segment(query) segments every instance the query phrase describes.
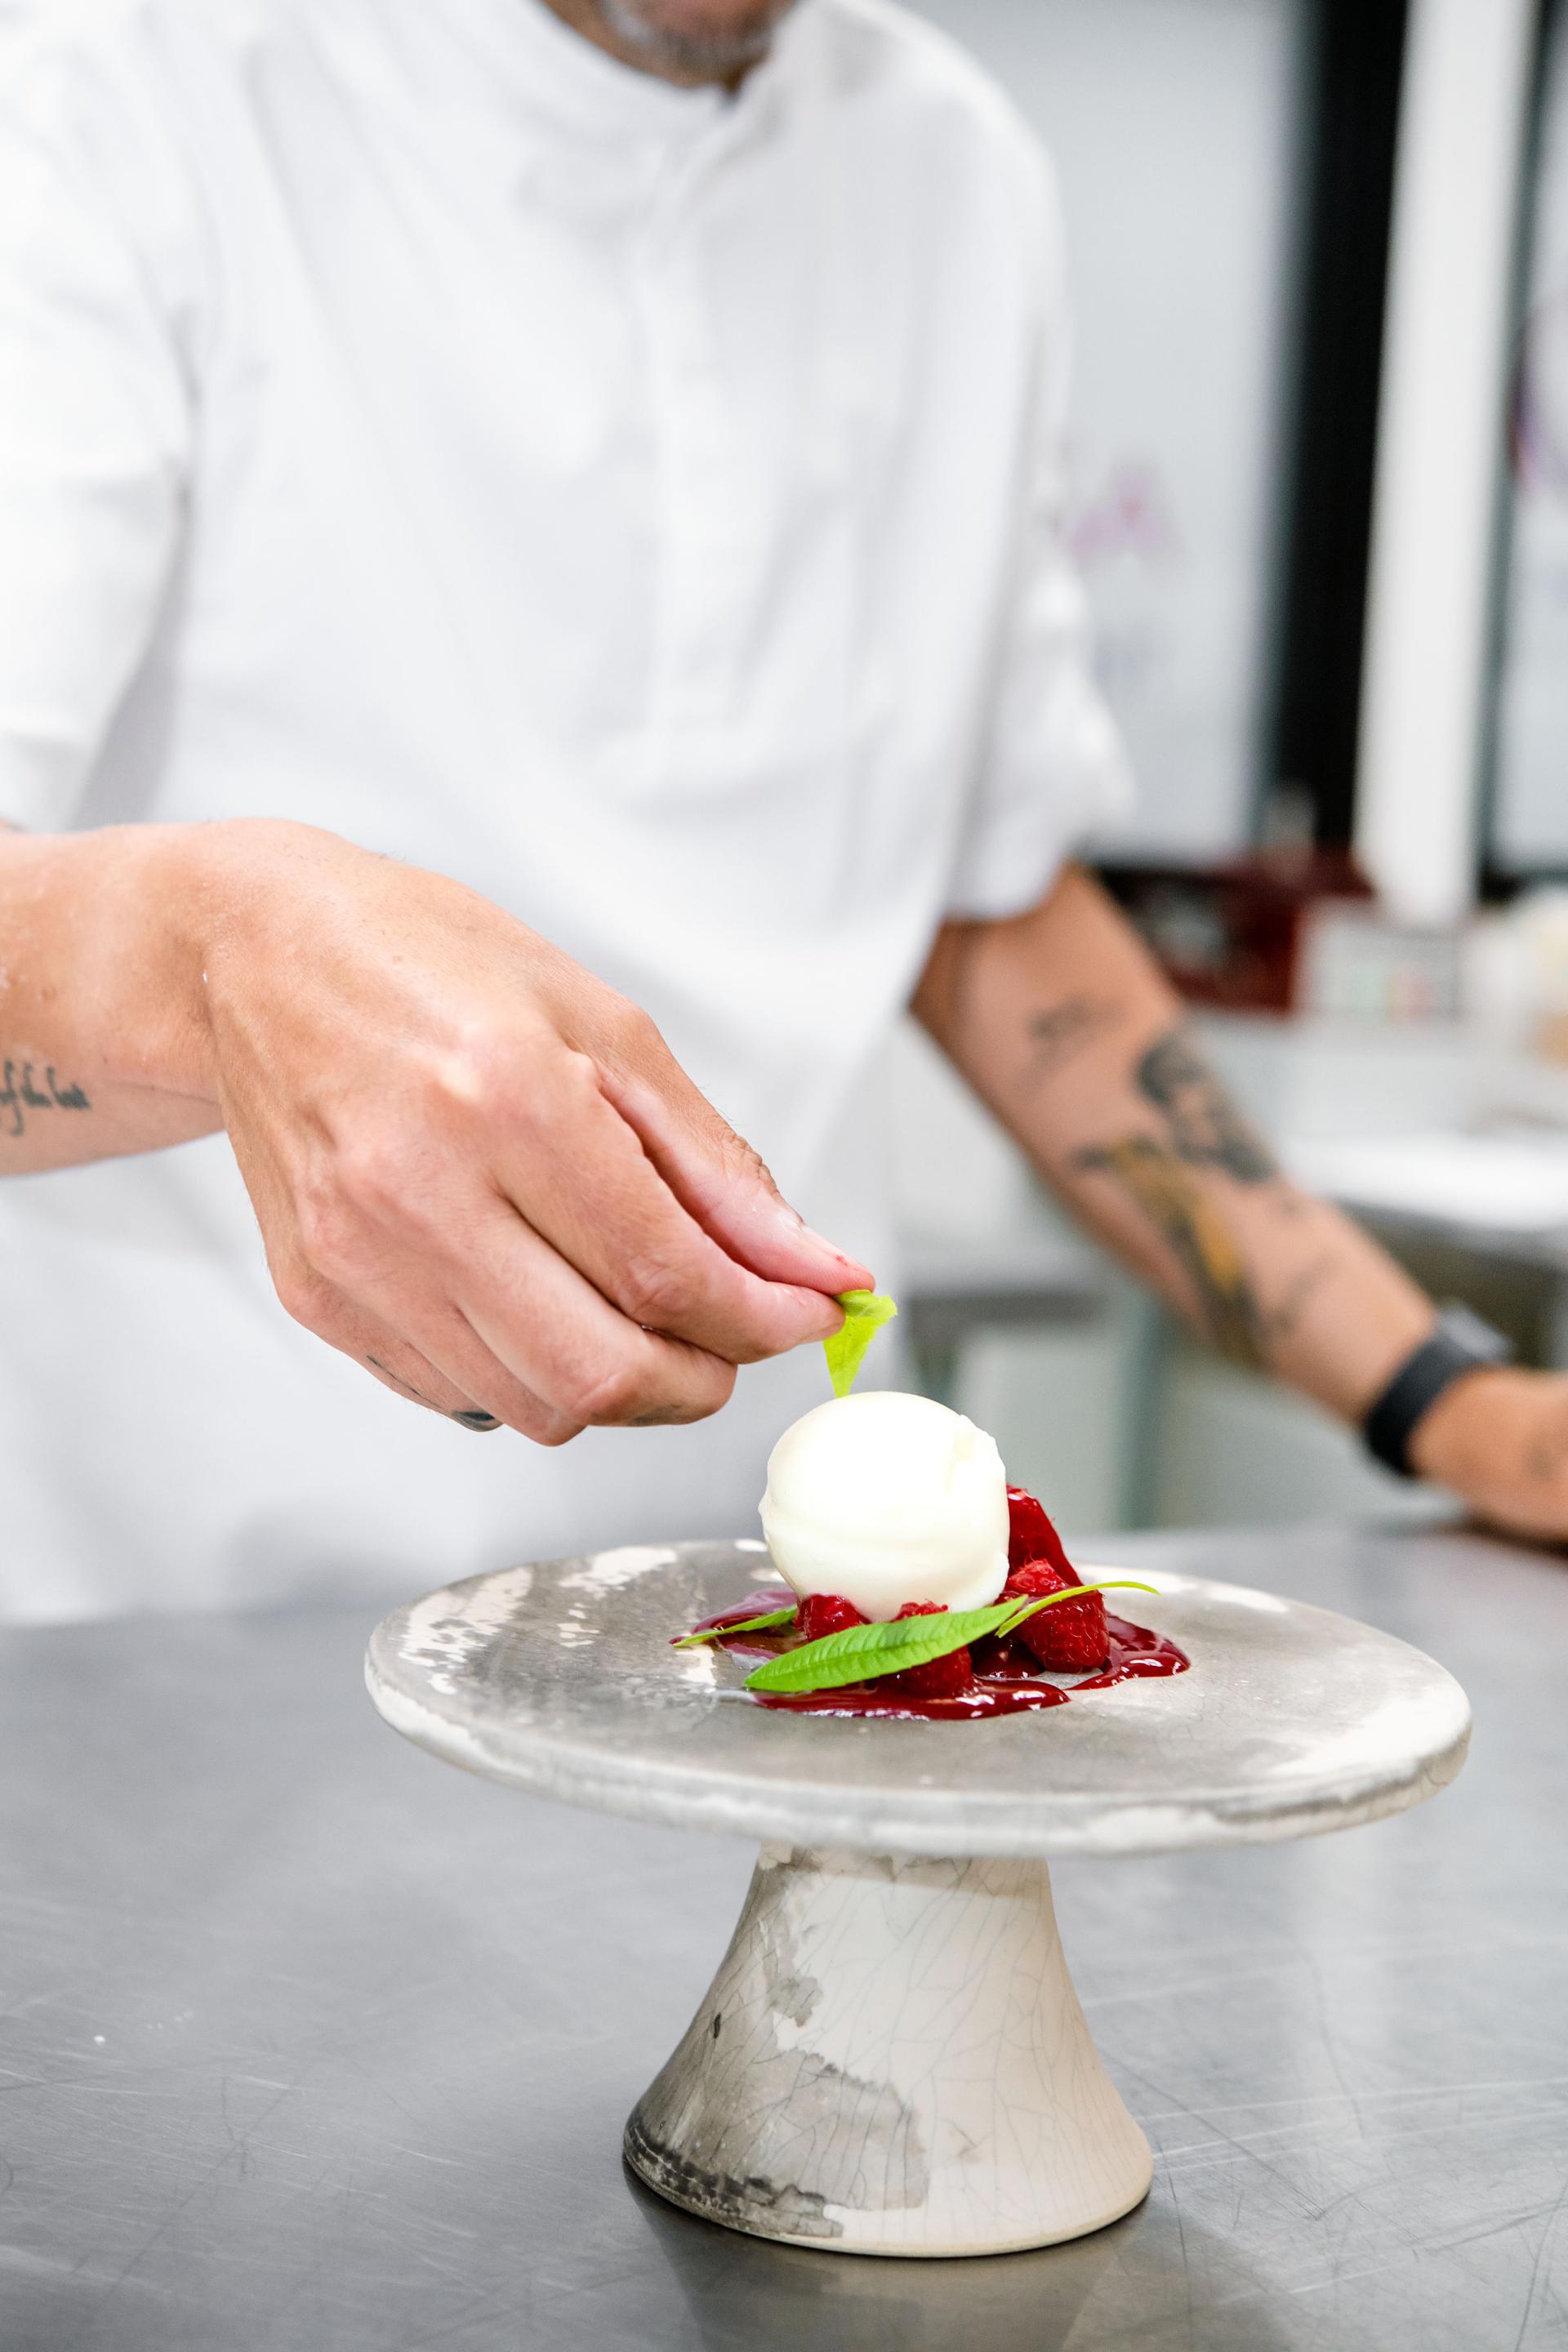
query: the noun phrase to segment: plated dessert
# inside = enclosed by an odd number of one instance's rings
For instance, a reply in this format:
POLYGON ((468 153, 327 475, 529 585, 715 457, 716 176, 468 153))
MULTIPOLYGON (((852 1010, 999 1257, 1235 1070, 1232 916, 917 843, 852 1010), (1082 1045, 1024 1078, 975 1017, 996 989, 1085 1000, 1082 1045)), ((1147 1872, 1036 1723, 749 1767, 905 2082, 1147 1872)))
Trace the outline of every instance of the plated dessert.
POLYGON ((963 1416, 930 1399, 897 1392, 847 1393, 863 1343, 847 1368, 830 1359, 837 1395, 793 1423, 773 1450, 760 1518, 780 1578, 676 1638, 681 1646, 712 1643, 748 1665, 743 1689, 763 1706, 858 1716, 975 1719, 1062 1705, 1077 1691, 1185 1671, 1189 1659, 1161 1634, 1107 1611, 1102 1591, 1134 1586, 1134 1580, 1077 1573, 1050 1519, 1036 1497, 1008 1483, 994 1441, 963 1416))
POLYGON ((763 1849, 740 1921, 687 2030, 632 2114, 624 2148, 646 2186, 715 2223, 819 2252, 916 2258, 1001 2253, 1096 2231, 1137 2202, 1151 2181, 1151 2149, 1100 2063, 1060 1947, 1047 1859, 1237 1848, 1347 1828, 1421 1803, 1459 1769, 1470 1722, 1463 1694, 1442 1668, 1391 1636, 1318 1608, 1190 1575, 1159 1576, 1156 1599, 1097 1589, 1118 1572, 1073 1567, 1040 1505, 1008 1485, 996 1445, 961 1416, 910 1397, 864 1395, 821 1408, 784 1434, 771 1461, 763 1517, 774 1559, 754 1541, 647 1541, 465 1578, 399 1610, 373 1636, 366 1675, 377 1707, 401 1734, 464 1770, 539 1795, 692 1831, 759 1836, 763 1849), (1104 1613, 1131 1598, 1159 1632, 1104 1613), (1139 1691, 1120 1685, 1145 1674, 1177 1676, 1139 1691))

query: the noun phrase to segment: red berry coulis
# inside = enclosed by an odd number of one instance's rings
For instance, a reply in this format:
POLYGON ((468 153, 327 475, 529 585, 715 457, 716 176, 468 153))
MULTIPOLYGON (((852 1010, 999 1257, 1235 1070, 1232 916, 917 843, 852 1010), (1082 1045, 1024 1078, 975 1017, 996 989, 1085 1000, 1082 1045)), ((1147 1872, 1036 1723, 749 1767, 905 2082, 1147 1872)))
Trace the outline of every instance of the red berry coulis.
MULTIPOLYGON (((752 1693, 758 1704, 776 1709, 899 1719, 978 1719, 1065 1704, 1074 1692, 1108 1688, 1121 1681, 1173 1675, 1187 1669, 1191 1661, 1174 1643, 1152 1630, 1106 1612, 1099 1593, 1043 1612, 1006 1642, 989 1639, 915 1668, 862 1684, 799 1694, 752 1693), (1042 1667, 1079 1675, 1070 1687, 1039 1678, 1042 1667)), ((1037 1502, 1019 1488, 1008 1488, 1012 1532, 1005 1593, 1045 1593, 1078 1581, 1054 1528, 1037 1502)), ((866 1620, 839 1596, 814 1595, 800 1604, 796 1624, 773 1632, 742 1633, 716 1643, 742 1657, 764 1658, 866 1620)), ((788 1588, 769 1585, 690 1630, 705 1632, 795 1603, 788 1588)), ((901 1617, 939 1612, 942 1604, 912 1601, 899 1612, 901 1617)))

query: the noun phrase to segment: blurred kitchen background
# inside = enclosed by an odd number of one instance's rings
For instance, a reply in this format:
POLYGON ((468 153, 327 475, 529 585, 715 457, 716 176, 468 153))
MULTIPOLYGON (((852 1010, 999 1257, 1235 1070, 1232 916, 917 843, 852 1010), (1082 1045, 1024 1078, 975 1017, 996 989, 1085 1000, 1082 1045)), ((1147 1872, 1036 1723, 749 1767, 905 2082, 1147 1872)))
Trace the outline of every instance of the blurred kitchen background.
MULTIPOLYGON (((1442 1297, 1467 1300, 1514 1338, 1525 1360, 1568 1366, 1568 0, 918 0, 998 72, 1053 149, 1068 213, 1078 331, 1073 533, 1096 612, 1101 672, 1141 772, 1137 825, 1096 845, 1097 863, 1201 1013, 1210 1049, 1297 1172, 1353 1210, 1442 1297)), ((1194 1346, 1059 1218, 1005 1140, 913 1031, 889 1066, 908 1259, 904 1309, 922 1381, 995 1432, 1012 1473, 1042 1490, 1068 1530, 1428 1510, 1324 1416, 1194 1346)))

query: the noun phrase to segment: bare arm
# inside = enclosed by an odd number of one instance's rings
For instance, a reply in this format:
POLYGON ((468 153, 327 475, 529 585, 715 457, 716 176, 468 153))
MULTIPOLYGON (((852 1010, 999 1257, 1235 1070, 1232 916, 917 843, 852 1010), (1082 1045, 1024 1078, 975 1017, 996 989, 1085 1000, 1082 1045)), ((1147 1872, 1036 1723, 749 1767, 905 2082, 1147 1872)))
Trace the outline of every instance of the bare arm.
MULTIPOLYGON (((1235 1360, 1272 1371, 1348 1421, 1357 1422, 1434 1322, 1431 1302, 1384 1251, 1342 1213, 1289 1182, 1196 1045, 1178 999, 1112 901, 1088 875, 1070 870, 1031 912, 1008 921, 944 926, 913 1000, 918 1017, 1071 1209, 1198 1331, 1235 1360)), ((1500 1370, 1473 1374, 1448 1390, 1419 1424, 1413 1450, 1419 1466, 1505 1523, 1534 1533, 1568 1534, 1568 1384, 1547 1375, 1500 1370)))
POLYGON ((805 1229, 757 1160, 687 1078, 647 1015, 502 910, 462 887, 300 825, 261 822, 113 829, 68 836, 0 834, 0 1175, 144 1150, 226 1128, 256 1209, 275 1284, 289 1313, 399 1393, 479 1427, 499 1420, 543 1443, 559 1443, 587 1424, 697 1420, 726 1402, 738 1365, 824 1335, 842 1320, 830 1294, 868 1282, 867 1271, 805 1229))
POLYGON ((194 1139, 223 1125, 196 1013, 196 942, 183 911, 178 828, 127 827, 70 836, 36 835, 0 826, 0 1175, 40 1171, 194 1139))
MULTIPOLYGON (((805 1232, 756 1160, 682 1072, 645 1014, 477 895, 300 825, 216 824, 70 835, 0 834, 0 1178, 226 1129, 257 1213, 275 1284, 290 1313, 399 1394, 482 1428, 504 1423, 557 1444, 587 1423, 696 1419, 725 1402, 738 1364, 837 1328, 830 1294, 866 1281, 866 1272, 805 1232)), ((184 539, 200 404, 190 373, 210 291, 204 224, 176 147, 68 27, 58 45, 40 24, 0 74, 0 215, 7 230, 0 304, 0 808, 43 824, 73 803, 150 645, 184 539)))

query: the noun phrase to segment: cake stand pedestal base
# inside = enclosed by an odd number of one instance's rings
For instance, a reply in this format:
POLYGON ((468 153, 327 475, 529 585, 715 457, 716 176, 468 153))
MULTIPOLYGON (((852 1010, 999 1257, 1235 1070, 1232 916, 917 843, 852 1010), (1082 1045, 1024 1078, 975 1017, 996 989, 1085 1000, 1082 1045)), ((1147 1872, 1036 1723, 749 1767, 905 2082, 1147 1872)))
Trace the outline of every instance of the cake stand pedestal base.
POLYGON ((1128 2211, 1149 2188, 1151 2153, 1101 2068, 1062 1958, 1044 1858, 1232 1848, 1347 1829, 1423 1802, 1461 1769, 1471 1726, 1465 1693, 1440 1666, 1384 1632, 1272 1594, 1163 1574, 1152 1622, 1190 1656, 1193 1672, 1076 1695, 1070 1707, 964 1728, 739 1705, 738 1662, 672 1645, 671 1629, 708 1621, 755 1589, 760 1546, 749 1541, 646 1546, 520 1566, 445 1588, 394 1613, 373 1636, 365 1670, 375 1705, 401 1733, 464 1769, 541 1794, 670 1824, 766 1839, 743 1913, 718 1974, 688 2033, 635 2111, 625 2143, 632 2168, 663 2197, 736 2230, 822 2250, 910 2256, 979 2254, 1037 2247, 1092 2231, 1128 2211))
POLYGON ((1137 2205, 1151 2184, 1151 2149, 1103 2071, 1065 1964, 1044 1861, 909 1859, 764 1844, 730 1948, 688 2032, 632 2115, 626 2135, 626 2160, 649 2187, 679 2206, 742 2231, 831 2252, 929 2257, 994 2253, 1049 2244, 1099 2229, 1137 2205))

